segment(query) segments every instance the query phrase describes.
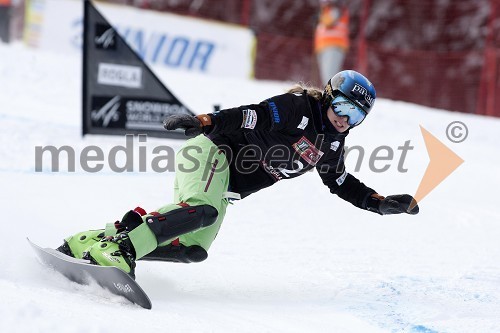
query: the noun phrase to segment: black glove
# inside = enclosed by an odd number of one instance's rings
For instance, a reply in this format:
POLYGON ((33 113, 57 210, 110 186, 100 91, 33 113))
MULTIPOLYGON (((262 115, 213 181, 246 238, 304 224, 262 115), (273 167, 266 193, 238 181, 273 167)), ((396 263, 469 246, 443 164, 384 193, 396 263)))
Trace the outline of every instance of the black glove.
POLYGON ((411 195, 405 194, 400 194, 396 195, 391 195, 384 198, 377 195, 370 197, 367 203, 367 209, 378 213, 382 215, 398 214, 405 213, 409 214, 414 215, 419 213, 419 208, 414 199, 411 195), (409 209, 413 202, 414 207, 411 209, 409 209))
POLYGON ((201 121, 195 116, 187 115, 181 114, 183 115, 174 115, 170 116, 163 121, 164 128, 168 130, 173 130, 181 128, 181 129, 185 129, 185 136, 193 136, 201 134, 203 131, 203 126, 201 121))

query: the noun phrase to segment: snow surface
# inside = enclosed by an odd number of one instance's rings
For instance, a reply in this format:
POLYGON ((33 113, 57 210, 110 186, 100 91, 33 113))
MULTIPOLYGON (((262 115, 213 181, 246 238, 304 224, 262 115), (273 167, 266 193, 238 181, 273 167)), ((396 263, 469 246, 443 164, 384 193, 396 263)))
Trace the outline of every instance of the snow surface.
MULTIPOLYGON (((173 173, 139 172, 114 173, 109 168, 97 173, 84 172, 77 161, 76 172, 69 172, 62 162, 61 172, 50 172, 50 161, 44 161, 44 172, 35 172, 35 146, 72 146, 78 155, 85 146, 98 145, 107 154, 114 145, 125 145, 124 137, 96 136, 81 137, 81 59, 28 49, 19 44, 10 45, 0 44, 0 206, 4 217, 0 236, 3 252, 0 268, 0 332, 171 332, 500 332, 500 214, 498 210, 498 189, 500 185, 500 120, 427 108, 405 103, 379 99, 372 114, 347 140, 347 146, 362 145, 366 152, 356 176, 382 194, 415 193, 429 160, 418 125, 431 132, 464 159, 465 163, 424 199, 418 216, 381 216, 360 210, 332 195, 314 172, 290 181, 283 181, 229 207, 225 222, 205 262, 191 265, 138 262, 137 279, 154 303, 151 311, 137 307, 95 286, 79 286, 40 265, 25 240, 27 236, 42 246, 57 247, 67 235, 86 229, 99 228, 121 217, 124 212, 138 205, 150 211, 172 200, 173 173), (371 171, 367 156, 380 145, 392 147, 396 156, 387 172, 371 171), (469 127, 469 137, 462 144, 452 144, 445 136, 446 125, 455 120, 463 121, 469 127), (404 163, 407 173, 397 172, 400 152, 396 149, 409 139, 413 147, 404 163)), ((219 79, 158 69, 158 74, 170 89, 196 113, 210 112, 215 104, 227 107, 257 102, 284 91, 291 83, 219 79)), ((151 151, 156 145, 167 145, 177 150, 184 141, 148 138, 146 143, 133 142, 151 151)), ((358 160, 355 153, 347 159, 348 168, 354 170, 358 160)), ((374 165, 381 168, 387 161, 377 161, 374 165)))

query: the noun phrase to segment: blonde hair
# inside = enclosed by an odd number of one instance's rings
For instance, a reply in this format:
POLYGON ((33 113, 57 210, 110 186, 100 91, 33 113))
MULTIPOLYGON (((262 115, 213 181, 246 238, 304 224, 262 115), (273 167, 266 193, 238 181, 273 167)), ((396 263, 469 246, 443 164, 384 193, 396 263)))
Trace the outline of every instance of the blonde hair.
POLYGON ((319 101, 322 99, 322 95, 323 93, 322 89, 318 88, 302 82, 298 82, 298 83, 291 87, 287 92, 288 93, 303 93, 305 89, 306 90, 308 95, 314 98, 319 101))

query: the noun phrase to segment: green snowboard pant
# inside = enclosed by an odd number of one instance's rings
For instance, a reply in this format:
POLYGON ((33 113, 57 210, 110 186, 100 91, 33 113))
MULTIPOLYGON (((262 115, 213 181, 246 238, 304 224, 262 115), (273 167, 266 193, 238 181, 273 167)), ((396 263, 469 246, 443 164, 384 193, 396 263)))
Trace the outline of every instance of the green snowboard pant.
MULTIPOLYGON (((184 234, 179 237, 180 243, 186 246, 198 245, 208 250, 215 238, 221 226, 228 203, 226 196, 229 185, 229 166, 224 153, 210 140, 203 135, 200 135, 187 141, 176 155, 176 172, 174 184, 174 202, 161 207, 155 211, 161 214, 180 208, 179 203, 185 203, 191 206, 204 205, 209 205, 215 208, 218 213, 217 221, 210 226, 184 234)), ((142 223, 128 234, 136 251, 136 260, 144 256, 160 246, 169 244, 172 240, 158 244, 155 236, 146 223, 142 223)), ((142 217, 144 221, 150 214, 142 217)))

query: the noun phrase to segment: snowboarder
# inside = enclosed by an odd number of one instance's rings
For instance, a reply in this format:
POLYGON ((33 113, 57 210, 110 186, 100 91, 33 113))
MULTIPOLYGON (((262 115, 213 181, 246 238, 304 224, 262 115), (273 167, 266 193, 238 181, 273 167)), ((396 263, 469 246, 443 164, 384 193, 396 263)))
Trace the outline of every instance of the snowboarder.
POLYGON ((140 207, 126 213, 121 220, 107 225, 105 229, 82 232, 67 238, 58 250, 70 256, 89 259, 93 264, 118 267, 133 276, 136 260, 157 260, 190 263, 203 261, 221 226, 229 201, 244 198, 283 179, 295 178, 315 167, 329 191, 359 208, 383 215, 404 213, 417 214, 420 208, 412 204, 413 197, 407 194, 393 195, 383 197, 347 172, 344 165, 344 141, 350 130, 360 125, 373 107, 376 97, 375 89, 368 79, 356 71, 349 70, 338 73, 329 80, 323 92, 316 88, 305 89, 298 85, 284 94, 272 97, 258 104, 247 105, 196 116, 184 115, 173 115, 163 121, 166 130, 184 129, 187 136, 196 136, 188 140, 176 156, 176 173, 174 187, 174 203, 166 205, 148 214, 140 207))

